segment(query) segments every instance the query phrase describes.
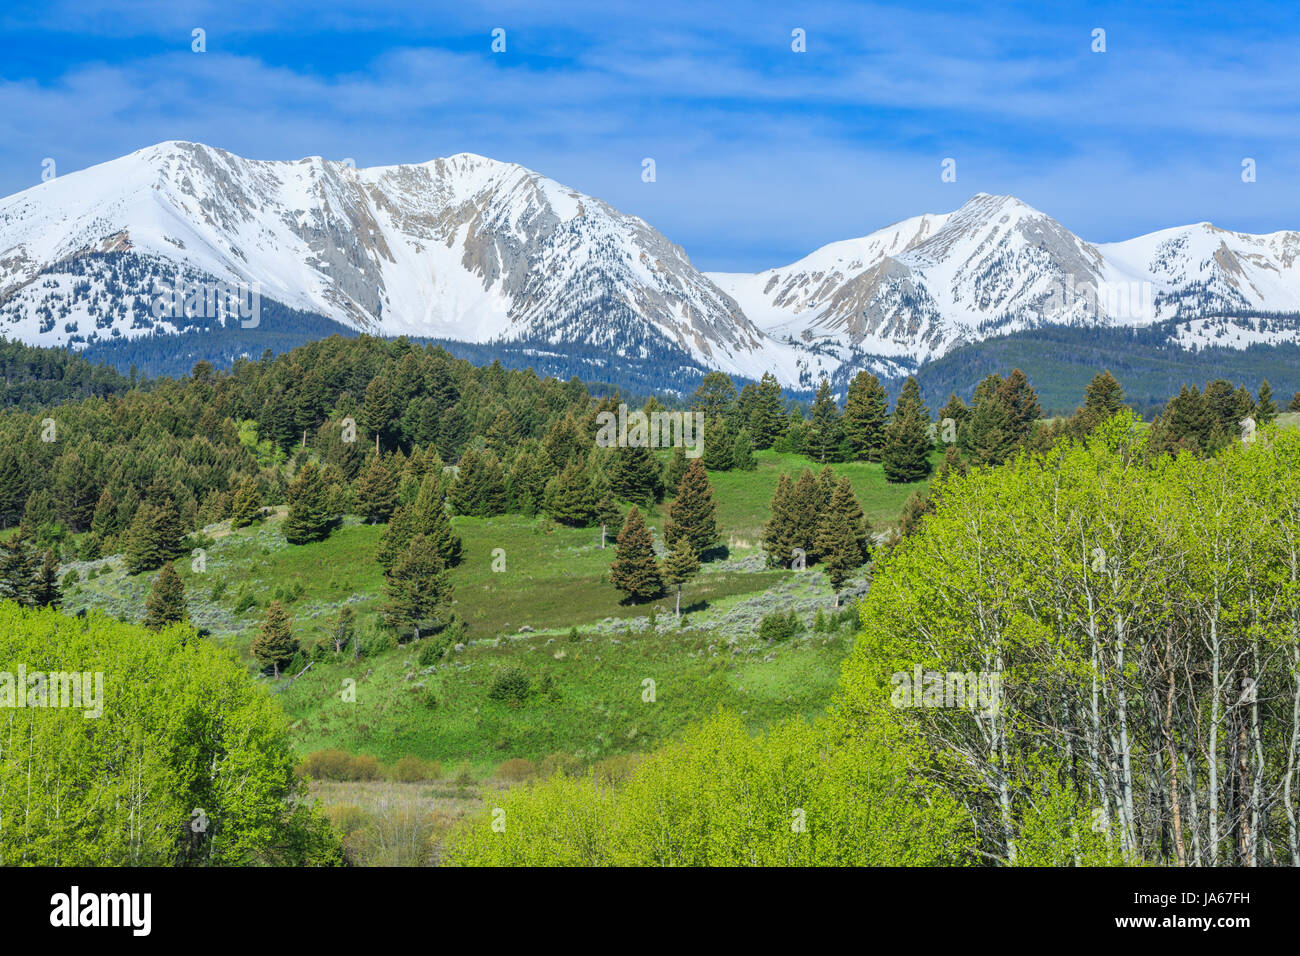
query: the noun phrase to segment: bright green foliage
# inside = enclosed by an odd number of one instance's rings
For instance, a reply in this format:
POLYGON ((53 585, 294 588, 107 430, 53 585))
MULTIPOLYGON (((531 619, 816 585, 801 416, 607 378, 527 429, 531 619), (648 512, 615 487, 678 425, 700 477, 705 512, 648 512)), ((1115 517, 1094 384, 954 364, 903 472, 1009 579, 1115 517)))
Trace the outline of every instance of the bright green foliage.
POLYGON ((468 822, 453 845, 450 860, 458 865, 799 866, 941 865, 968 862, 971 838, 960 807, 936 787, 917 779, 912 768, 925 763, 925 752, 878 711, 873 720, 859 715, 846 733, 826 720, 812 726, 795 720, 752 738, 734 715, 722 714, 689 732, 683 741, 651 754, 621 787, 560 776, 509 791, 498 800, 504 816, 485 812, 468 822))
MULTIPOLYGON (((0 604, 0 657, 7 661, 39 662, 42 671, 89 675, 91 694, 75 706, 13 708, 14 685, 0 685, 8 729, 0 756, 0 864, 53 866, 302 865, 342 862, 338 846, 319 812, 299 799, 306 795, 295 775, 287 718, 230 653, 178 626, 155 632, 93 612, 83 621, 48 610, 26 610, 6 601, 0 604)), ((66 691, 73 702, 69 685, 60 680, 59 697, 66 691)))
POLYGON ((1085 446, 1063 442, 1040 457, 1022 456, 1003 468, 950 474, 935 496, 934 512, 878 568, 862 608, 863 631, 844 670, 845 712, 892 699, 937 756, 939 771, 977 820, 984 853, 1007 862, 1098 862, 1114 843, 1127 861, 1197 865, 1291 862, 1300 837, 1294 817, 1264 813, 1265 794, 1286 791, 1286 754, 1297 745, 1300 597, 1287 568, 1300 567, 1300 434, 1269 428, 1248 446, 1235 441, 1214 457, 1147 457, 1148 432, 1128 413, 1095 427, 1085 446), (913 669, 996 679, 997 692, 954 706, 907 704, 913 669), (1048 754, 1067 759, 1053 767, 1031 758, 1048 754))

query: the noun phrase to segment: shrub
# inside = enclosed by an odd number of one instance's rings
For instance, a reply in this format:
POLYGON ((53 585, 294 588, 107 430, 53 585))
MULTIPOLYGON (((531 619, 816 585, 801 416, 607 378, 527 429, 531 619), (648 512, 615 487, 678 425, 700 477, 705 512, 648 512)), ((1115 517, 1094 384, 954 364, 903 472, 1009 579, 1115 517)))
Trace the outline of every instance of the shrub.
POLYGON ((469 764, 467 761, 463 761, 458 765, 455 777, 455 782, 458 786, 467 787, 474 784, 476 781, 469 764))
POLYGON ((225 578, 218 578, 211 587, 209 594, 209 600, 213 602, 219 601, 225 593, 227 586, 227 582, 225 578))
POLYGON ((63 577, 61 583, 62 588, 66 590, 76 586, 80 582, 80 577, 77 571, 73 570, 69 570, 63 577))
POLYGON ((407 783, 431 781, 441 779, 443 775, 442 767, 439 762, 409 755, 400 758, 392 768, 390 778, 395 781, 407 783))
POLYGON ((498 670, 493 676, 488 696, 494 700, 516 704, 521 703, 526 700, 532 690, 529 679, 521 667, 514 665, 509 665, 498 670))
POLYGON ((583 764, 577 757, 565 752, 555 752, 542 759, 538 766, 538 776, 545 778, 549 778, 559 774, 567 776, 577 776, 582 769, 583 764))
POLYGON ((341 749, 327 749, 314 752, 305 757, 299 767, 300 773, 318 780, 349 781, 374 780, 381 776, 380 766, 377 759, 369 755, 351 755, 341 749))
POLYGON ((256 598, 246 586, 239 591, 234 607, 234 613, 242 613, 256 606, 258 602, 256 598))
POLYGON ((642 759, 642 754, 618 754, 599 761, 592 768, 594 778, 598 784, 610 785, 624 782, 630 778, 633 772, 642 759))
POLYGON ((523 758, 514 758, 500 763, 496 773, 497 778, 504 781, 515 782, 526 780, 536 775, 538 768, 530 761, 523 758))
POLYGON ((325 814, 332 827, 344 838, 367 825, 370 820, 369 814, 360 807, 354 804, 338 804, 325 807, 325 814))
POLYGON ((789 639, 802 630, 802 626, 795 612, 791 610, 785 613, 778 611, 764 615, 760 622, 759 635, 761 639, 780 642, 789 639))

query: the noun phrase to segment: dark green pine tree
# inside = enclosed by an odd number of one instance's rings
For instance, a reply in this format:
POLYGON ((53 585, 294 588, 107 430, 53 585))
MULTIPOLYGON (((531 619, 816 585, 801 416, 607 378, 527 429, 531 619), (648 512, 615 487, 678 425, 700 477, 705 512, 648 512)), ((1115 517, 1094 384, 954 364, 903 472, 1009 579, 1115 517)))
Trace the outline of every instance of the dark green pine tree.
POLYGON ((815 563, 819 557, 816 543, 817 531, 822 515, 827 507, 834 488, 834 475, 828 465, 816 477, 810 469, 804 469, 795 483, 792 512, 796 546, 805 552, 808 565, 815 563))
POLYGON ((674 447, 664 471, 664 484, 666 489, 676 489, 687 469, 690 460, 686 456, 684 447, 679 445, 674 447))
POLYGON ((447 623, 452 589, 445 566, 433 543, 422 535, 416 535, 385 576, 383 615, 386 624, 400 633, 411 632, 417 641, 423 633, 437 631, 447 623))
POLYGON ((629 512, 623 527, 617 538, 615 559, 610 569, 610 582, 632 602, 652 599, 661 596, 664 590, 663 582, 656 559, 652 536, 638 508, 634 506, 629 512))
POLYGON ((280 668, 294 656, 299 646, 298 639, 292 634, 292 621, 282 602, 274 599, 268 607, 266 615, 257 635, 252 640, 250 650, 264 671, 270 669, 277 680, 280 675, 280 668))
POLYGON ((457 461, 473 433, 473 426, 462 404, 458 401, 443 412, 438 428, 437 450, 445 461, 457 461))
POLYGON ((757 461, 753 453, 753 445, 748 429, 742 428, 736 435, 732 450, 733 470, 752 471, 757 469, 757 461))
POLYGON ((883 452, 884 432, 888 411, 888 405, 886 392, 876 376, 866 371, 860 371, 852 380, 848 390, 842 422, 844 433, 855 460, 879 461, 883 452))
POLYGON ((322 540, 328 537, 334 522, 328 503, 328 491, 324 474, 314 462, 308 460, 288 488, 288 512, 281 528, 289 544, 302 544, 322 540))
POLYGON ((1085 390, 1084 405, 1077 411, 1072 426, 1075 433, 1080 436, 1088 434, 1099 424, 1110 419, 1124 408, 1124 393, 1122 385, 1107 369, 1096 374, 1091 380, 1085 390))
POLYGON ((150 592, 146 600, 144 626, 156 631, 175 623, 182 623, 188 620, 188 615, 184 585, 172 562, 165 563, 154 579, 150 592))
POLYGON ((1273 393, 1270 383, 1265 379, 1261 383, 1255 408, 1255 416, 1256 424, 1261 427, 1275 421, 1279 413, 1279 409, 1273 397, 1273 393))
POLYGON ((817 534, 817 551, 835 593, 835 608, 839 608, 839 590, 852 574, 871 559, 871 542, 869 525, 847 478, 842 478, 836 486, 829 506, 822 515, 817 534))
POLYGON ((364 404, 360 416, 361 425, 375 438, 375 451, 378 455, 381 450, 381 441, 391 440, 393 423, 397 416, 397 408, 393 398, 392 388, 387 378, 382 375, 378 375, 370 381, 366 388, 364 404))
MULTIPOLYGON (((952 392, 947 402, 939 412, 939 422, 942 428, 944 423, 950 421, 956 434, 960 434, 961 430, 966 426, 972 413, 970 409, 961 398, 952 392)), ((950 437, 944 437, 941 433, 940 442, 951 443, 954 439, 950 437)))
POLYGON ((463 556, 463 541, 454 531, 446 505, 447 498, 440 468, 429 472, 423 480, 411 509, 408 540, 422 534, 430 543, 448 568, 459 565, 463 556))
POLYGON ((790 567, 795 545, 795 531, 793 521, 793 484, 788 474, 782 473, 779 477, 776 489, 769 505, 769 518, 763 527, 762 544, 767 556, 767 566, 772 567, 790 567))
POLYGON ((258 479, 251 476, 242 481, 236 491, 232 504, 232 529, 236 529, 250 525, 260 520, 262 515, 262 507, 261 496, 258 479))
POLYGON ((701 459, 692 459, 676 491, 676 496, 668 508, 668 519, 664 527, 664 541, 670 548, 679 537, 686 538, 697 556, 704 555, 719 542, 719 535, 715 504, 710 483, 701 459))
POLYGON ((715 417, 727 418, 736 399, 736 392, 733 381, 724 373, 715 371, 706 374, 692 396, 692 409, 704 413, 706 422, 715 417))
POLYGON ((36 606, 58 608, 61 604, 62 596, 60 583, 58 577, 59 563, 55 557, 53 549, 46 549, 39 568, 36 574, 33 591, 34 602, 36 606))
POLYGON ((507 494, 504 470, 498 459, 491 453, 472 448, 466 450, 459 463, 457 480, 453 483, 449 498, 457 514, 481 517, 489 517, 506 513, 507 494))
POLYGON ((787 425, 783 399, 779 383, 771 372, 765 372, 758 385, 754 405, 749 418, 748 424, 755 447, 760 450, 770 448, 777 439, 784 433, 787 425))
POLYGON ((357 479, 356 488, 357 509, 367 522, 373 524, 388 522, 398 505, 399 479, 391 457, 378 455, 373 456, 365 469, 357 479))
POLYGON ((1008 409, 997 390, 988 389, 977 392, 974 408, 968 424, 969 455, 976 464, 999 465, 1006 461, 1014 454, 1017 444, 1014 427, 1010 420, 1008 409))
POLYGON ((587 526, 594 520, 597 501, 593 496, 593 489, 586 465, 580 458, 568 464, 547 483, 544 498, 544 506, 546 513, 560 523, 575 527, 587 526))
POLYGON ((727 430, 722 417, 715 417, 706 421, 703 437, 703 452, 701 460, 705 468, 712 471, 725 471, 734 468, 734 440, 727 430))
POLYGON ((812 408, 810 421, 804 444, 806 454, 818 462, 837 461, 839 456, 838 451, 843 438, 839 413, 827 379, 823 378, 818 388, 812 408))
POLYGON ((612 492, 606 492, 596 503, 595 519, 601 528, 601 549, 605 550, 609 526, 617 524, 621 516, 621 511, 612 492))
POLYGON ((1007 419, 1013 440, 1017 445, 1022 444, 1029 439, 1042 412, 1037 394, 1022 371, 1018 368, 1013 370, 1003 383, 999 396, 1006 410, 1007 419))
POLYGON ((617 447, 612 450, 606 472, 612 492, 620 500, 647 506, 662 500, 664 490, 661 470, 656 460, 647 447, 617 447))
POLYGON ((909 377, 905 383, 885 432, 885 441, 882 457, 883 469, 888 482, 897 483, 918 481, 928 476, 931 470, 929 455, 932 448, 932 442, 929 434, 930 416, 920 397, 919 385, 914 377, 909 377))
POLYGON ((1212 446, 1218 425, 1215 414, 1208 404, 1204 395, 1194 386, 1183 385, 1179 394, 1170 400, 1160 418, 1161 451, 1183 446, 1197 452, 1208 451, 1212 446))
POLYGON ((1293 412, 1300 412, 1300 390, 1294 394, 1288 406, 1288 411, 1293 412))
POLYGON ((183 550, 184 531, 178 510, 170 496, 164 495, 160 498, 155 498, 156 488, 151 488, 148 498, 138 508, 126 535, 125 562, 129 574, 134 574, 159 568, 166 562, 180 555, 183 550))
POLYGON ((676 589, 675 613, 679 621, 681 616, 681 594, 683 584, 699 571, 700 565, 699 558, 687 536, 681 535, 674 540, 664 563, 664 576, 667 582, 676 589))
POLYGON ((40 569, 40 560, 33 546, 29 531, 25 525, 20 525, 16 532, 0 543, 0 599, 13 601, 23 606, 34 606, 37 602, 36 579, 40 569))

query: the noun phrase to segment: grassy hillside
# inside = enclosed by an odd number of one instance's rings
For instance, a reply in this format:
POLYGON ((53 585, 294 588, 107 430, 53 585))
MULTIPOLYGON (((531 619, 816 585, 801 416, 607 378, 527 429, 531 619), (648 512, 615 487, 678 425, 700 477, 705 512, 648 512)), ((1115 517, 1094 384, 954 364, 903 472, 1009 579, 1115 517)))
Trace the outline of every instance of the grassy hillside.
MULTIPOLYGON (((572 529, 538 517, 453 518, 464 545, 464 561, 451 572, 456 611, 468 626, 462 648, 436 664, 420 664, 420 645, 397 645, 380 620, 383 578, 373 554, 384 528, 349 518, 326 541, 289 546, 281 531, 283 508, 258 525, 231 532, 226 523, 205 529, 202 561, 178 560, 192 622, 255 666, 248 649, 271 600, 286 601, 303 651, 324 639, 341 606, 352 605, 367 652, 354 664, 350 654, 318 656, 304 675, 272 684, 292 718, 299 752, 330 748, 372 754, 388 764, 405 755, 471 765, 478 776, 510 757, 534 761, 559 753, 582 763, 647 749, 723 705, 735 709, 758 726, 787 715, 815 713, 825 705, 851 638, 851 612, 843 614, 845 629, 806 633, 776 647, 756 637, 764 613, 794 609, 807 628, 834 603, 829 586, 817 570, 801 574, 766 569, 758 539, 780 474, 821 467, 800 455, 759 452, 757 470, 711 474, 727 556, 708 563, 683 591, 683 620, 675 621, 671 597, 648 605, 627 605, 605 577, 613 557, 613 527, 602 551, 599 528, 572 529), (502 702, 488 696, 497 673, 517 666, 532 691, 519 701, 502 702), (340 694, 346 679, 356 680, 356 702, 345 702, 340 694), (641 702, 646 678, 655 681, 656 703, 641 702), (505 556, 505 571, 493 571, 494 551, 505 556)), ((119 555, 97 561, 65 564, 80 580, 65 591, 65 609, 102 608, 125 618, 141 618, 153 574, 127 575, 119 555)), ((877 531, 892 523, 916 485, 889 485, 879 464, 851 463, 832 466, 850 480, 877 531)), ((652 510, 648 520, 660 545, 667 503, 652 510)))

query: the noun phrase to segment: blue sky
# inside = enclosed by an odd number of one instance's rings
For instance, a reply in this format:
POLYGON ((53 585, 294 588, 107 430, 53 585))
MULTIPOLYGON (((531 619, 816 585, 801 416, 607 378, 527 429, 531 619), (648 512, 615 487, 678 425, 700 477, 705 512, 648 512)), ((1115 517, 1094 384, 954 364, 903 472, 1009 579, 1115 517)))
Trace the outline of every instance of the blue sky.
POLYGON ((353 158, 359 166, 415 162, 466 150, 522 164, 649 220, 706 269, 756 270, 790 261, 827 242, 860 235, 907 216, 952 210, 978 191, 1016 194, 1091 241, 1108 241, 1201 219, 1252 233, 1300 226, 1300 18, 1289 4, 980 4, 654 2, 330 3, 25 2, 0 11, 0 194, 39 183, 42 159, 53 158, 61 175, 166 139, 196 140, 261 159, 353 158), (1242 158, 1257 160, 1257 182, 1241 182, 1242 158), (956 159, 957 182, 940 182, 941 161, 956 159), (192 29, 205 29, 207 53, 191 53, 192 29), (491 53, 491 32, 506 30, 506 53, 491 53), (656 159, 657 182, 640 179, 645 156, 656 159), (807 53, 791 51, 794 28, 806 31, 807 53), (1095 28, 1106 30, 1106 53, 1090 50, 1095 28))

